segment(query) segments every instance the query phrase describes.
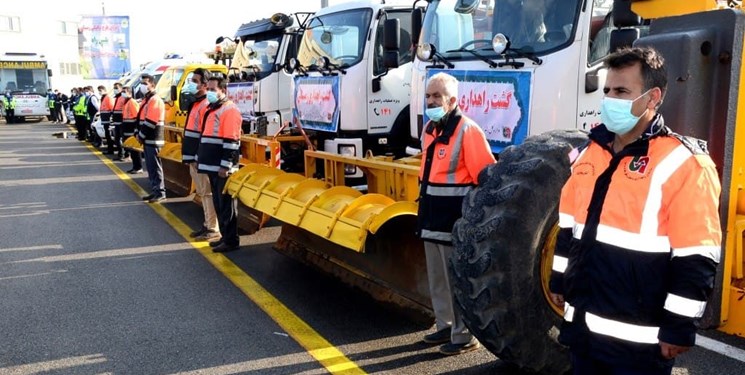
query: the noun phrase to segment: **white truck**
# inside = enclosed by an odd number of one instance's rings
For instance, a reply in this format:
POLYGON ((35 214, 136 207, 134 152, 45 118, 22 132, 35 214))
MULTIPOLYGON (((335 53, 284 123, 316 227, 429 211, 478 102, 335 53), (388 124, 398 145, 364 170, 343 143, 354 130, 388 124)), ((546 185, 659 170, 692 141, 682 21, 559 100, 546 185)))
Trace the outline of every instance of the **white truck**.
MULTIPOLYGON (((239 28, 235 35, 237 42, 230 66, 228 90, 228 94, 232 101, 238 105, 249 133, 264 135, 275 135, 283 124, 291 120, 291 96, 292 74, 284 68, 289 60, 296 57, 298 47, 306 22, 312 13, 298 12, 290 15, 278 13, 271 17, 243 24, 239 28)), ((223 43, 224 37, 217 38, 217 44, 223 43)))
MULTIPOLYGON (((308 20, 300 45, 297 58, 290 61, 289 68, 294 74, 292 98, 293 122, 300 125, 315 141, 321 151, 350 156, 361 157, 369 151, 377 155, 403 156, 409 141, 409 104, 412 60, 411 17, 411 2, 397 3, 374 1, 359 1, 323 8, 308 20)), ((344 169, 348 178, 362 178, 362 172, 353 165, 344 169)))
POLYGON ((423 124, 428 120, 424 114, 424 91, 427 78, 441 70, 459 78, 459 103, 462 111, 482 126, 494 153, 498 153, 508 146, 521 143, 527 136, 542 133, 549 130, 573 128, 587 130, 600 121, 599 110, 605 73, 601 61, 609 52, 609 38, 612 25, 608 21, 613 2, 605 0, 584 1, 532 0, 519 1, 511 0, 430 0, 424 16, 412 78, 412 103, 417 102, 410 121, 419 125, 413 128, 411 136, 418 139, 423 124))

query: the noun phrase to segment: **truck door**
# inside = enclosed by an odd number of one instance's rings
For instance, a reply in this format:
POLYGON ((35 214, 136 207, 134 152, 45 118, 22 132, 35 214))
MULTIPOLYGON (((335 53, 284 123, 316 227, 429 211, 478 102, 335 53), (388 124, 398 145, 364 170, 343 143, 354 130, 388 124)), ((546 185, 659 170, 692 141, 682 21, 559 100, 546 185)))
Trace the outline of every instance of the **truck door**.
MULTIPOLYGON (((369 63, 371 75, 367 81, 368 85, 367 112, 368 132, 372 135, 377 134, 381 137, 373 141, 383 146, 391 142, 387 134, 391 132, 395 121, 403 109, 408 105, 410 100, 411 70, 413 55, 411 35, 411 10, 389 10, 381 13, 378 18, 374 35, 374 42, 371 46, 369 63), (383 43, 383 26, 386 19, 396 19, 400 21, 399 68, 387 69, 383 63, 384 52, 383 43)), ((408 128, 403 131, 403 136, 408 137, 408 128)), ((408 120, 409 113, 403 115, 408 120)))

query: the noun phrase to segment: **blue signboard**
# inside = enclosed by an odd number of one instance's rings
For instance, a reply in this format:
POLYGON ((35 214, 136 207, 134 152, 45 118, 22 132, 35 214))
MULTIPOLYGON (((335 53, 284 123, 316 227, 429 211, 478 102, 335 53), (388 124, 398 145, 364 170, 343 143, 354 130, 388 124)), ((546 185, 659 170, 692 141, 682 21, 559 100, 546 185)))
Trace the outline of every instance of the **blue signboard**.
MULTIPOLYGON (((522 143, 528 134, 530 106, 532 73, 528 71, 475 71, 430 69, 427 74, 427 83, 433 74, 444 72, 453 76, 459 81, 457 102, 462 112, 480 126, 484 132, 493 152, 498 153, 508 146, 522 143)), ((430 121, 424 113, 424 122, 430 121)), ((426 98, 424 105, 426 109, 426 98)))
POLYGON ((78 31, 79 50, 82 74, 85 79, 116 79, 131 70, 130 53, 130 25, 128 16, 83 16, 78 31))
POLYGON ((294 79, 295 85, 293 114, 300 122, 303 128, 320 131, 331 132, 337 132, 339 123, 339 103, 340 81, 338 76, 318 77, 308 77, 296 76, 294 79))

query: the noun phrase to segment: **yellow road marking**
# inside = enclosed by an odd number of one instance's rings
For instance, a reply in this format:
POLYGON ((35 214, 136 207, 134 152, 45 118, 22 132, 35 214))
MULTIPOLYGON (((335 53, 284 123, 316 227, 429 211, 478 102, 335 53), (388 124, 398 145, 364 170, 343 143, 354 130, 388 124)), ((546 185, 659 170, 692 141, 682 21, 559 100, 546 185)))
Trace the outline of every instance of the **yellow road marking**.
MULTIPOLYGON (((191 230, 184 222, 164 206, 160 204, 147 204, 170 225, 208 261, 281 327, 332 374, 367 374, 363 370, 317 332, 223 254, 213 252, 206 241, 196 241, 189 237, 191 230)), ((136 193, 140 195, 147 194, 132 178, 90 144, 85 145, 128 186, 136 193)))

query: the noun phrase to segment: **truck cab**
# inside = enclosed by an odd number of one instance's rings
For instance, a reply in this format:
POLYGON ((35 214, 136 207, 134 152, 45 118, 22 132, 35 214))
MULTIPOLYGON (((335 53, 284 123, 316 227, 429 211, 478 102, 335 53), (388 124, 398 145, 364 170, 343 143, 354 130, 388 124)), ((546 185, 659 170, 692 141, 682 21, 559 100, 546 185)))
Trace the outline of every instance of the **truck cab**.
MULTIPOLYGON (((291 88, 292 76, 284 67, 289 59, 296 57, 300 38, 307 20, 312 13, 299 12, 289 15, 278 13, 269 18, 254 21, 241 25, 235 34, 236 42, 231 62, 228 89, 229 98, 240 108, 244 121, 244 129, 247 134, 272 135, 278 132, 282 124, 289 121, 291 117, 291 98, 288 94, 291 88)), ((221 43, 224 38, 220 37, 216 42, 221 43)))
MULTIPOLYGON (((293 120, 315 139, 318 149, 332 153, 360 157, 367 153, 403 156, 408 141, 411 70, 413 56, 411 46, 411 2, 398 4, 389 2, 361 1, 346 3, 321 9, 308 21, 298 52, 298 57, 290 62, 289 68, 293 73, 293 120)), ((362 173, 355 166, 346 169, 347 177, 361 177, 362 173)))
MULTIPOLYGON (((464 0, 430 0, 424 14, 412 79, 413 103, 417 103, 410 120, 418 126, 412 127, 411 137, 417 140, 426 121, 424 94, 427 79, 437 72, 448 72, 460 81, 458 102, 461 110, 483 128, 493 152, 498 153, 508 146, 520 143, 528 136, 559 128, 589 130, 600 122, 599 111, 605 74, 601 61, 611 50, 610 35, 613 29, 609 14, 613 7, 613 1, 597 0, 586 2, 579 0, 492 0, 486 1, 464 0)), ((624 41, 618 38, 614 43, 621 46, 624 41)))

